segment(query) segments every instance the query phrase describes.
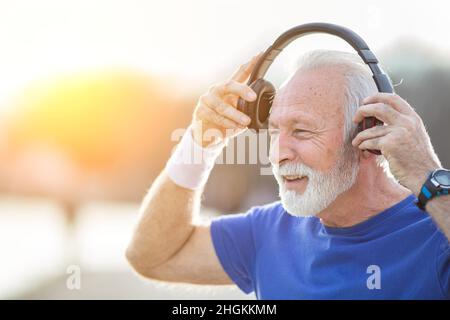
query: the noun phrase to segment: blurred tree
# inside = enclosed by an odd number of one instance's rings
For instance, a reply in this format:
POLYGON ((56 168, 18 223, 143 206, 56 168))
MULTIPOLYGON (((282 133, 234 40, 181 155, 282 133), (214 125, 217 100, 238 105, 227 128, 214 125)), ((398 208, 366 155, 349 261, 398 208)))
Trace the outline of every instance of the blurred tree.
POLYGON ((450 61, 445 53, 440 52, 437 48, 430 47, 423 43, 410 39, 403 39, 383 52, 383 61, 394 82, 398 84, 395 88, 396 92, 410 103, 416 110, 423 120, 429 133, 433 145, 444 167, 450 168, 450 143, 448 139, 450 135, 450 61))

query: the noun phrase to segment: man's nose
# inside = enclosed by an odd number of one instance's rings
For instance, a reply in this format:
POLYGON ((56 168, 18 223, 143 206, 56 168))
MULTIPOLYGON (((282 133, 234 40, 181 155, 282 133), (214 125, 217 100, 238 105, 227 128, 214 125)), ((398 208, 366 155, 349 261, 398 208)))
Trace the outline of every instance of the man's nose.
POLYGON ((271 141, 270 152, 270 156, 269 158, 272 164, 276 165, 280 165, 285 162, 289 162, 295 158, 295 152, 293 148, 292 144, 289 138, 283 134, 281 134, 271 141))

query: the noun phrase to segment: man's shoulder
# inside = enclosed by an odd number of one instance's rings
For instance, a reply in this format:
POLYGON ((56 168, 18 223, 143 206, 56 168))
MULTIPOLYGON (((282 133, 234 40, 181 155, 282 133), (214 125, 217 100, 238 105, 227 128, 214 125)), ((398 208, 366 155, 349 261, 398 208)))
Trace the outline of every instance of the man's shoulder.
POLYGON ((282 205, 281 201, 275 201, 273 202, 261 205, 253 206, 247 211, 250 213, 257 214, 278 213, 282 213, 284 212, 284 208, 282 205))
POLYGON ((300 217, 295 217, 289 214, 285 209, 280 201, 276 201, 262 205, 254 206, 247 211, 246 215, 251 221, 253 225, 259 229, 263 230, 266 228, 270 228, 271 231, 275 227, 279 227, 282 225, 290 225, 295 224, 299 222, 300 217))
POLYGON ((253 219, 269 219, 271 220, 279 218, 285 215, 286 212, 281 202, 282 201, 275 201, 273 202, 261 205, 252 206, 246 213, 246 215, 248 215, 253 219))
POLYGON ((217 217, 213 219, 214 222, 221 221, 236 223, 249 223, 251 224, 263 221, 273 221, 283 216, 285 212, 285 210, 280 201, 275 201, 270 203, 259 205, 252 206, 246 211, 239 213, 223 215, 217 217))

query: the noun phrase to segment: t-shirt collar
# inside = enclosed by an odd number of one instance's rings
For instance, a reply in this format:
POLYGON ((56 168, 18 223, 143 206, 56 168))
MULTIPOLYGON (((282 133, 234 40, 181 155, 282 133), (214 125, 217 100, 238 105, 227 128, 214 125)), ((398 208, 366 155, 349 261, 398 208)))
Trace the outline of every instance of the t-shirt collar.
POLYGON ((359 233, 365 230, 372 228, 393 215, 395 213, 399 211, 414 200, 415 196, 414 194, 410 194, 404 199, 392 206, 377 214, 362 222, 352 226, 348 227, 331 227, 322 225, 324 232, 325 232, 331 235, 349 235, 355 233, 359 233))

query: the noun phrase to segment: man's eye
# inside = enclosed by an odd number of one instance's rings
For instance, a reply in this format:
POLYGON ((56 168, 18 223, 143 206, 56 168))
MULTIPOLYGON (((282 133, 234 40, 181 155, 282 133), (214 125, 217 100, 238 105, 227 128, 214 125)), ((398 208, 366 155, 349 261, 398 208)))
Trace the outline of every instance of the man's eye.
POLYGON ((293 132, 294 135, 299 136, 309 135, 311 132, 306 130, 300 129, 295 129, 293 132))

